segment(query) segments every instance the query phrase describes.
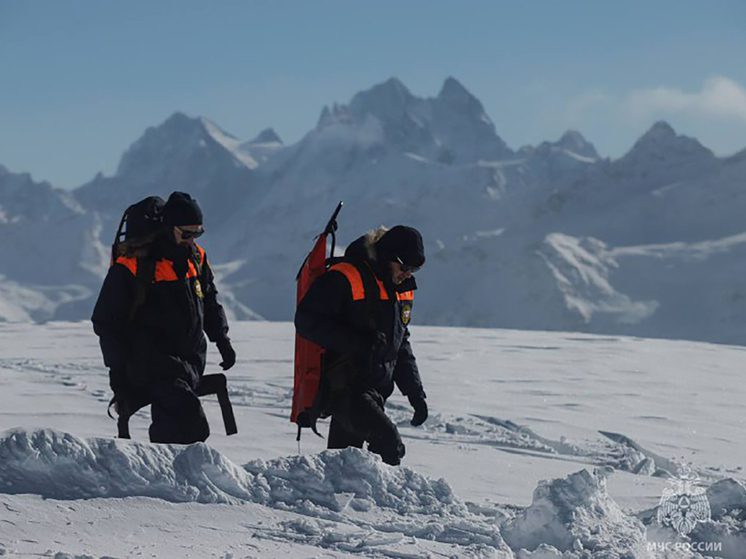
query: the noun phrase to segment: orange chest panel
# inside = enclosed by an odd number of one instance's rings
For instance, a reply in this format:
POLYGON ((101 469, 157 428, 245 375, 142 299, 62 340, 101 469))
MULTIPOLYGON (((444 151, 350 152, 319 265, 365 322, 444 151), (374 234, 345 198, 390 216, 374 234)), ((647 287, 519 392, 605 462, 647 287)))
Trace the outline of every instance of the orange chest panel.
MULTIPOLYGON (((154 282, 169 281, 176 281, 179 279, 174 268, 172 261, 163 259, 156 262, 154 278, 154 282)), ((188 278, 196 277, 198 274, 193 262, 189 259, 188 264, 188 268, 186 276, 188 278)))
MULTIPOLYGON (((342 262, 331 267, 329 271, 334 270, 342 273, 347 279, 350 285, 352 294, 353 301, 363 300, 366 294, 361 274, 357 267, 350 263, 342 262)), ((381 279, 375 278, 378 286, 378 298, 381 300, 389 300, 389 296, 381 279)), ((415 292, 411 291, 400 293, 396 293, 397 300, 402 301, 413 301, 415 292)))
MULTIPOLYGON (((166 259, 161 259, 155 262, 153 282, 176 281, 179 279, 174 268, 173 261, 166 259)), ((135 276, 137 275, 137 258, 133 257, 120 256, 115 262, 124 266, 135 276)), ((191 258, 188 261, 188 266, 186 278, 193 278, 199 275, 197 268, 191 258)), ((204 252, 200 247, 200 257, 202 262, 204 262, 204 252)))

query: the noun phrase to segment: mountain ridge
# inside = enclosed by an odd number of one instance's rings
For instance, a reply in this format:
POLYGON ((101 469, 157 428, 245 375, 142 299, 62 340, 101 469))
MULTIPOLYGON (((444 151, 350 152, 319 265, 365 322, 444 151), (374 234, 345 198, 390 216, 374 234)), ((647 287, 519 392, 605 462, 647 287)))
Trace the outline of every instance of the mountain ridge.
MULTIPOLYGON (((25 180, 0 167, 0 227, 29 237, 19 244, 26 254, 39 252, 66 263, 70 282, 90 293, 63 312, 54 309, 28 316, 85 318, 106 267, 107 247, 123 208, 147 195, 186 189, 204 205, 207 235, 203 238, 230 313, 239 317, 292 318, 294 274, 312 239, 338 200, 347 202, 340 220, 340 246, 377 224, 409 223, 423 230, 428 258, 418 295, 418 321, 433 324, 581 330, 592 332, 674 336, 746 343, 746 338, 723 327, 746 313, 738 287, 740 243, 718 241, 744 233, 740 217, 746 210, 746 194, 741 186, 746 173, 746 151, 720 159, 695 139, 677 133, 667 122, 655 122, 621 158, 602 158, 579 131, 568 130, 559 139, 513 150, 503 141, 479 100, 455 78, 446 78, 436 97, 417 97, 396 77, 355 94, 348 103, 324 106, 316 126, 297 142, 286 146, 274 129, 264 128, 253 140, 239 140, 209 119, 175 112, 158 125, 149 127, 124 153, 114 176, 99 176, 67 194, 47 185, 18 187, 25 180), (704 300, 712 290, 721 290, 731 306, 714 302, 679 328, 674 309, 695 292, 704 300), (60 233, 53 257, 44 237, 16 225, 42 218, 60 233), (695 282, 686 290, 672 270, 686 269, 695 282), (676 242, 711 248, 683 251, 676 249, 676 242), (452 297, 454 284, 470 298, 452 297), (639 247, 665 245, 664 253, 639 247), (33 207, 47 207, 46 214, 33 213, 33 207), (23 201, 33 191, 40 199, 23 201)), ((42 264, 28 259, 22 273, 5 263, 0 272, 21 287, 51 282, 42 264)), ((5 238, 6 253, 23 257, 5 238)))

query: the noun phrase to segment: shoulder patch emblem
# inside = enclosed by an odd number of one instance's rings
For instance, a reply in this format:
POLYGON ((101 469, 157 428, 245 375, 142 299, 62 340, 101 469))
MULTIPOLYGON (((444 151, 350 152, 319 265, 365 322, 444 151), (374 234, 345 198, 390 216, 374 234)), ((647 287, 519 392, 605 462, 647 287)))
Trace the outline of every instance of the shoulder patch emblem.
POLYGON ((411 315, 412 305, 407 303, 407 304, 402 305, 401 317, 402 321, 405 326, 408 325, 411 319, 411 315))
POLYGON ((198 298, 203 299, 204 297, 201 284, 199 280, 200 279, 195 279, 194 286, 195 292, 198 298))

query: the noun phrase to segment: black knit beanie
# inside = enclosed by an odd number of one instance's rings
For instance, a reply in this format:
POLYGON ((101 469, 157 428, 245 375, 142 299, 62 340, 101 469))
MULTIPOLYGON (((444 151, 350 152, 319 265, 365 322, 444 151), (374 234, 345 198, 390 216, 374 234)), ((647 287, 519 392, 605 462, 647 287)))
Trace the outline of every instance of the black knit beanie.
POLYGON ((177 191, 170 194, 163 210, 163 223, 168 226, 193 225, 203 225, 203 214, 196 200, 186 193, 177 191))
POLYGON ((376 245, 377 258, 379 262, 400 260, 404 265, 419 267, 423 265, 425 260, 423 241, 420 232, 411 227, 400 225, 396 225, 388 231, 377 241, 376 245))

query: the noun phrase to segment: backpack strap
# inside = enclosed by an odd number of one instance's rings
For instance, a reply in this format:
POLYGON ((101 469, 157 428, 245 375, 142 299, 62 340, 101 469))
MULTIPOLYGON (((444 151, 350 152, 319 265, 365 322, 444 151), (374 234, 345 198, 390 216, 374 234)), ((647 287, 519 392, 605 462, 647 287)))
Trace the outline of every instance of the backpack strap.
POLYGON ((360 272, 365 292, 365 296, 366 316, 369 328, 373 332, 378 331, 374 309, 374 301, 382 299, 381 294, 382 287, 379 287, 379 283, 369 263, 365 262, 364 264, 358 264, 356 267, 360 272))
POLYGON ((154 258, 147 256, 137 257, 137 264, 135 278, 135 294, 133 303, 130 309, 130 322, 134 319, 136 313, 146 300, 147 294, 155 276, 155 268, 156 264, 154 258))
POLYGON ((366 262, 358 262, 343 261, 332 266, 330 270, 337 271, 343 274, 346 278, 350 286, 353 301, 363 301, 366 309, 366 320, 371 331, 375 331, 377 329, 374 316, 373 308, 373 301, 379 299, 387 299, 388 296, 384 287, 377 279, 370 265, 366 262))
POLYGON ((193 265, 194 265, 197 277, 201 279, 203 264, 203 257, 204 251, 199 248, 195 243, 192 247, 192 249, 190 257, 193 265))

